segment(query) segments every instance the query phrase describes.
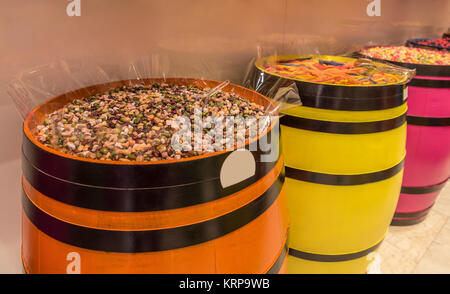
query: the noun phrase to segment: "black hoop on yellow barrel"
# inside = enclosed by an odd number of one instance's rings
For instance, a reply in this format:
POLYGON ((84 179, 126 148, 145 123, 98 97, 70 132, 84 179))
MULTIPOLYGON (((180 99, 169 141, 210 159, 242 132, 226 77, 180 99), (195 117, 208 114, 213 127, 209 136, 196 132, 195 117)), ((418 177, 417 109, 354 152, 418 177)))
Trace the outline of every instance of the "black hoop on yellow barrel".
MULTIPOLYGON (((282 145, 286 168, 286 186, 291 222, 290 226, 288 268, 288 273, 365 273, 373 257, 369 254, 379 248, 392 219, 400 191, 405 153, 406 129, 406 83, 368 86, 343 86, 288 79, 269 74, 263 70, 264 58, 255 62, 257 72, 254 79, 260 79, 260 90, 269 95, 268 90, 273 91, 275 80, 282 87, 296 83, 303 106, 297 106, 284 110, 280 120, 282 145)), ((323 60, 344 61, 353 60, 348 58, 320 56, 323 60)), ((309 56, 278 56, 279 59, 304 58, 309 56)))

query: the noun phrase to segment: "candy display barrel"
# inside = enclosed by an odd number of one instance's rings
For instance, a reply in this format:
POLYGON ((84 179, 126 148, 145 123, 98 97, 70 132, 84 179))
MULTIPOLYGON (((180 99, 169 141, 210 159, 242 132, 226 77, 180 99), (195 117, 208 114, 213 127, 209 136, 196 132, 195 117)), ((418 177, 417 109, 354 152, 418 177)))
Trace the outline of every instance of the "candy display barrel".
POLYGON ((401 193, 392 225, 412 225, 423 221, 435 202, 441 190, 444 186, 450 175, 450 65, 431 65, 388 61, 398 65, 416 70, 416 75, 409 84, 407 123, 407 155, 405 161, 405 168, 401 193))
MULTIPOLYGON (((288 273, 365 273, 373 257, 370 253, 376 251, 383 240, 392 219, 400 190, 405 152, 406 130, 406 105, 404 101, 406 90, 404 83, 375 86, 343 86, 289 79, 280 84, 296 83, 303 105, 287 108, 280 119, 282 144, 286 171, 286 189, 291 222, 289 240, 288 273)), ((275 76, 264 70, 264 58, 255 64, 259 71, 258 76, 264 79, 267 86, 275 76)), ((331 60, 344 62, 351 59, 332 56, 331 60)), ((301 56, 280 56, 280 59, 305 58, 301 56)))
MULTIPOLYGON (((23 161, 23 203, 22 258, 27 273, 237 273, 282 273, 286 271, 286 265, 288 217, 285 195, 283 158, 280 154, 274 161, 263 159, 264 153, 258 148, 254 150, 222 151, 183 159, 148 162, 127 162, 95 160, 68 155, 45 146, 35 139, 33 131, 43 120, 44 116, 76 98, 85 97, 86 93, 97 93, 137 81, 122 81, 84 88, 56 97, 33 110, 24 123, 23 161), (224 185, 222 174, 224 167, 232 173, 236 165, 230 164, 234 157, 254 167, 254 172, 239 181, 224 185)), ((264 96, 239 86, 229 85, 223 91, 233 91, 253 102, 273 109, 272 104, 264 96)), ((200 87, 214 87, 220 83, 213 81, 182 79, 143 79, 140 83, 152 83, 191 84, 200 87)), ((271 141, 269 137, 278 126, 275 121, 265 133, 247 143, 264 140, 272 143, 271 147, 278 150, 277 140, 271 141)))
POLYGON ((450 175, 450 70, 441 77, 425 77, 418 69, 418 74, 409 85, 408 110, 407 121, 408 125, 407 142, 407 154, 405 162, 405 169, 400 198, 392 224, 397 225, 411 225, 424 220, 450 175))

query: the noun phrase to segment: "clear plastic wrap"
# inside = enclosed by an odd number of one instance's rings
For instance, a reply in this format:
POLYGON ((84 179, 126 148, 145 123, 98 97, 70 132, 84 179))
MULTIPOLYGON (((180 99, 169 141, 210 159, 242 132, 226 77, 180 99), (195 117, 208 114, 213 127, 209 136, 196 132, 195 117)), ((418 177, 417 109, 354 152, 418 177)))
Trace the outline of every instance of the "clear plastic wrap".
POLYGON ((164 63, 164 59, 156 55, 152 55, 127 64, 96 64, 90 60, 59 60, 34 68, 32 68, 20 73, 13 78, 9 86, 8 93, 23 119, 37 106, 49 99, 73 90, 80 89, 88 86, 122 80, 138 80, 147 77, 164 77, 167 72, 168 65, 164 63))
MULTIPOLYGON (((277 77, 269 77, 259 70, 256 65, 257 61, 262 59, 265 53, 273 51, 269 49, 264 49, 258 45, 257 50, 257 56, 251 59, 246 72, 243 82, 242 81, 243 86, 249 88, 270 98, 273 102, 277 104, 280 113, 285 109, 302 105, 302 104, 298 89, 295 82, 285 79, 277 77)), ((278 53, 272 53, 269 58, 271 60, 276 60, 278 53)))
MULTIPOLYGON (((290 55, 279 55, 275 53, 264 55, 260 53, 265 50, 258 50, 259 54, 250 63, 243 84, 248 87, 273 99, 279 103, 281 113, 287 109, 301 105, 321 108, 320 103, 324 100, 329 99, 326 104, 335 103, 329 101, 338 99, 343 101, 352 97, 340 93, 336 95, 343 97, 334 97, 330 93, 340 88, 353 86, 361 88, 374 86, 393 85, 405 85, 415 76, 415 70, 402 67, 385 62, 374 61, 354 54, 354 49, 342 55, 322 55, 298 54, 297 51, 302 52, 302 50, 292 51, 290 55), (333 90, 324 91, 325 87, 333 90), (308 61, 310 64, 301 64, 308 61)), ((312 52, 321 52, 317 49, 312 52)))

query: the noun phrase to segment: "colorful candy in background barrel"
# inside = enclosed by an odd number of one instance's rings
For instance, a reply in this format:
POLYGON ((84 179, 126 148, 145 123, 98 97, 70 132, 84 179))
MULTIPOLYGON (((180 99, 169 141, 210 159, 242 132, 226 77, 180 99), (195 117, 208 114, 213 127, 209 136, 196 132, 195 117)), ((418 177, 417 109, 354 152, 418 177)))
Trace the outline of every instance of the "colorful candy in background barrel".
MULTIPOLYGON (((220 83, 214 81, 185 79, 146 79, 138 81, 123 81, 93 86, 61 95, 41 105, 32 111, 24 123, 23 164, 23 222, 22 259, 27 273, 274 273, 286 273, 288 215, 285 195, 283 158, 281 154, 274 161, 262 160, 263 153, 258 147, 256 151, 223 151, 177 160, 146 162, 131 162, 107 161, 82 158, 62 153, 41 144, 33 134, 36 127, 41 124, 45 116, 72 100, 83 97, 88 93, 99 93, 132 83, 169 83, 212 88, 220 83), (254 173, 241 181, 223 186, 222 174, 226 165, 229 173, 240 166, 235 163, 236 158, 245 163, 254 164, 254 173)), ((232 91, 251 101, 272 109, 273 105, 264 96, 239 86, 229 85, 223 91, 232 91)), ((255 141, 267 140, 272 133, 267 131, 255 141)), ((277 140, 268 140, 274 149, 278 149, 277 140)), ((278 124, 274 122, 269 129, 277 128, 278 124)))
POLYGON ((424 39, 420 38, 407 40, 406 44, 405 45, 409 47, 423 48, 427 49, 448 50, 450 49, 450 39, 448 38, 443 38, 445 37, 438 39, 424 39))
POLYGON ((441 190, 450 176, 450 52, 402 47, 372 47, 359 52, 362 54, 378 60, 386 60, 404 67, 416 69, 416 75, 409 85, 408 106, 408 113, 407 154, 405 162, 405 169, 402 187, 402 191, 392 225, 411 225, 423 221, 435 202, 441 190))
POLYGON ((286 170, 286 189, 291 222, 289 240, 288 273, 366 273, 370 264, 376 257, 376 251, 382 242, 391 222, 400 191, 405 150, 406 132, 406 76, 389 73, 372 68, 361 67, 355 64, 356 59, 332 56, 280 56, 263 58, 255 62, 256 71, 253 83, 255 89, 266 94, 278 87, 278 92, 294 83, 304 106, 286 107, 280 120, 282 144, 286 170))

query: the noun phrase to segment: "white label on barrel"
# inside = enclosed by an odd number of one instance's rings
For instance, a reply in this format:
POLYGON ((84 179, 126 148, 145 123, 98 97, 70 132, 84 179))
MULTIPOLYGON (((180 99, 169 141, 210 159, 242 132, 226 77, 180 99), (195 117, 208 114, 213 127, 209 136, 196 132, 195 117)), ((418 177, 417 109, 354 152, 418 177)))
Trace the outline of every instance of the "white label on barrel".
POLYGON ((256 163, 253 154, 249 151, 244 149, 240 149, 233 152, 226 158, 222 166, 220 173, 220 179, 222 187, 225 188, 243 181, 255 175, 256 163))
POLYGON ((406 85, 403 91, 403 101, 405 101, 407 99, 408 95, 408 88, 406 85))
POLYGON ((80 274, 81 272, 81 257, 79 253, 75 252, 71 252, 67 254, 66 259, 66 260, 71 262, 66 266, 66 273, 69 274, 80 274))

